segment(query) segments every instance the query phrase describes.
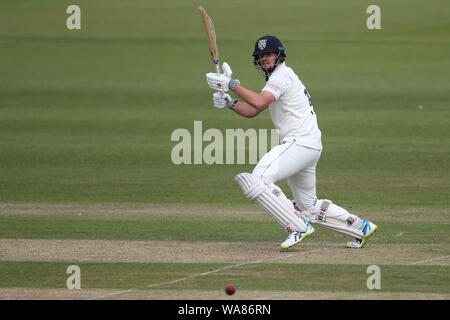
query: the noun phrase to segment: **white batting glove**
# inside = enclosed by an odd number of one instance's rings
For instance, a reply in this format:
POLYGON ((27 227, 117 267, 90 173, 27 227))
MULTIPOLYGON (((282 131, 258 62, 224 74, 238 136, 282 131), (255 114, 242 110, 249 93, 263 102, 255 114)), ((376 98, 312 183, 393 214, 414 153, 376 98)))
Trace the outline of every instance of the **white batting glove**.
POLYGON ((232 97, 228 94, 218 91, 213 94, 213 102, 215 107, 220 109, 226 107, 232 107, 232 106, 234 103, 234 101, 232 97))
POLYGON ((226 76, 227 75, 216 73, 207 73, 206 75, 206 79, 209 86, 211 88, 215 90, 228 91, 228 83, 230 82, 231 78, 226 76))
POLYGON ((235 86, 241 82, 239 80, 231 79, 232 73, 232 72, 231 68, 227 62, 222 63, 222 68, 223 74, 213 73, 207 73, 206 76, 207 82, 210 87, 211 88, 215 90, 228 91, 229 89, 234 90, 235 86))
POLYGON ((232 79, 231 76, 232 76, 232 72, 231 68, 227 62, 224 62, 222 65, 222 69, 223 73, 226 77, 230 78, 230 81, 228 83, 228 88, 234 91, 236 85, 241 83, 240 82, 240 81, 236 79, 232 79))
POLYGON ((227 62, 223 62, 222 67, 223 74, 229 78, 231 78, 232 74, 232 72, 231 68, 227 62))

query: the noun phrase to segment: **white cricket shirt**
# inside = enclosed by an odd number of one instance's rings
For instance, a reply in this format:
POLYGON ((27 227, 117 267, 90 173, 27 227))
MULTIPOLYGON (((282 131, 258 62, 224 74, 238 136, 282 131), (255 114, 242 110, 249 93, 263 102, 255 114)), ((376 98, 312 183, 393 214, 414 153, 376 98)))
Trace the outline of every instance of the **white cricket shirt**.
POLYGON ((318 126, 317 119, 308 92, 303 84, 291 68, 282 63, 275 70, 271 75, 262 91, 267 91, 273 94, 276 100, 268 106, 274 126, 279 130, 280 141, 287 137, 294 137, 296 140, 296 144, 322 151, 321 132, 318 126))

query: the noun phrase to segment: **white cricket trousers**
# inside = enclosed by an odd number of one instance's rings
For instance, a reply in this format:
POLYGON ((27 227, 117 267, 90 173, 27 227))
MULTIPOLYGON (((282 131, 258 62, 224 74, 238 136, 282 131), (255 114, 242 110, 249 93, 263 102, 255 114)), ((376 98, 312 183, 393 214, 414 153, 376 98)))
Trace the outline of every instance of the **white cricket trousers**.
POLYGON ((299 207, 301 211, 310 209, 314 204, 317 198, 316 193, 316 167, 322 151, 298 145, 294 138, 289 137, 282 140, 281 144, 275 147, 263 156, 257 164, 252 173, 260 178, 266 183, 274 183, 287 178, 288 183, 297 206, 299 207))

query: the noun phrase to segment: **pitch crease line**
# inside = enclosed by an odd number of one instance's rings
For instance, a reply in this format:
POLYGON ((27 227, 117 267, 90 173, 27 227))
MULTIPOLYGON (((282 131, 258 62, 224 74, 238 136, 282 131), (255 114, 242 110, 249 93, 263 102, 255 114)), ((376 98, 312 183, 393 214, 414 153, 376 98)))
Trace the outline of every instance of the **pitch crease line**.
POLYGON ((429 262, 434 261, 435 261, 443 259, 448 258, 450 257, 450 255, 446 255, 448 256, 443 256, 435 258, 429 259, 424 260, 415 262, 413 263, 410 264, 413 265, 429 262))

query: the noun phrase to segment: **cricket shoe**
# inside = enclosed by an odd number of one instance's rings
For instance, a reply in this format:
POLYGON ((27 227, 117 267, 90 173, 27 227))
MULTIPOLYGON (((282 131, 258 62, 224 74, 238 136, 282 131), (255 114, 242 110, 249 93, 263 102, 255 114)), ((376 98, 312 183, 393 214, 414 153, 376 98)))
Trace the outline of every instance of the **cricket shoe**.
POLYGON ((354 240, 352 241, 347 242, 346 248, 362 248, 366 243, 369 238, 375 233, 377 229, 377 225, 374 224, 368 220, 363 220, 363 226, 362 231, 364 235, 363 239, 358 238, 354 238, 354 240))
POLYGON ((305 220, 304 221, 307 226, 307 228, 306 232, 302 232, 294 231, 290 233, 289 234, 286 240, 280 245, 281 249, 285 250, 290 248, 299 243, 305 238, 312 234, 315 231, 313 227, 305 220))

